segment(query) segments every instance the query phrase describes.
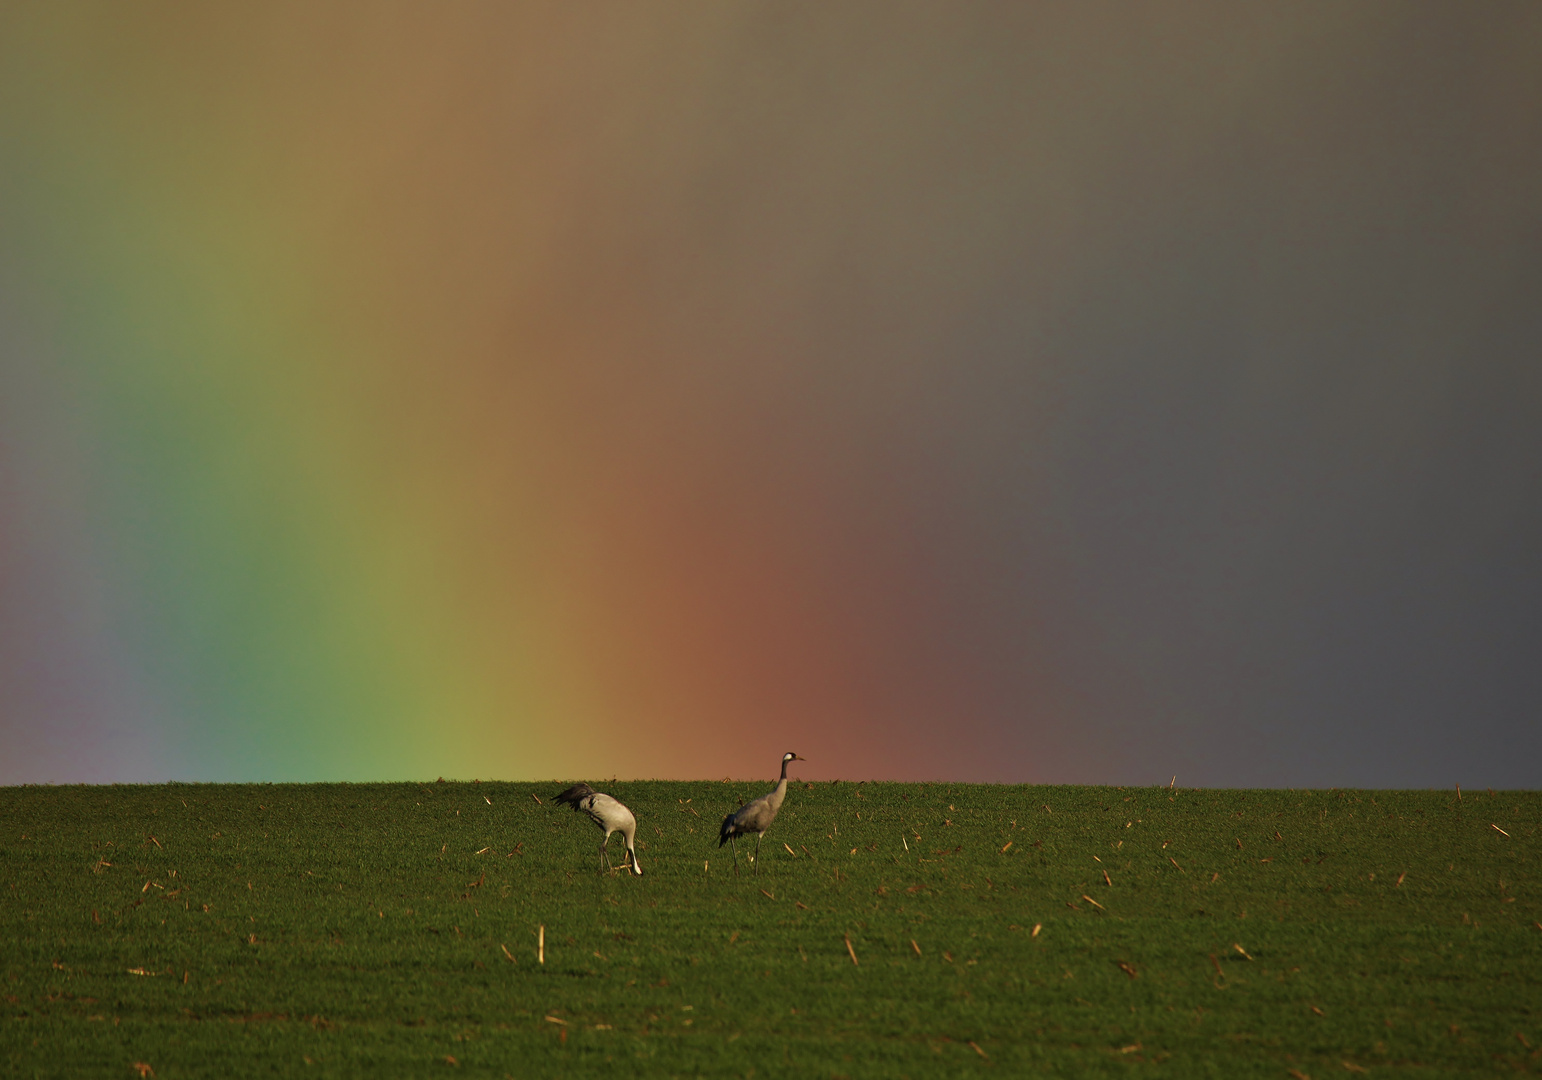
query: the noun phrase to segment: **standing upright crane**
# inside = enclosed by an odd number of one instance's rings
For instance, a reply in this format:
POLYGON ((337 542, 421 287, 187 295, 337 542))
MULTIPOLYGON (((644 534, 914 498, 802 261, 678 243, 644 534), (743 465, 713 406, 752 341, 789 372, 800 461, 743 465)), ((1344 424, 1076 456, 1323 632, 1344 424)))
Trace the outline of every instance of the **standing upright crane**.
POLYGON ((733 842, 734 864, 735 873, 738 874, 736 836, 754 833, 758 836, 754 859, 756 875, 759 870, 759 854, 760 840, 773 822, 784 800, 787 786, 787 767, 790 762, 805 760, 794 753, 789 752, 783 755, 780 780, 772 791, 747 803, 725 817, 721 827, 719 848, 725 843, 733 842))
POLYGON ((556 802, 570 803, 575 812, 584 812, 604 833, 600 849, 602 874, 606 868, 614 869, 608 858, 608 840, 611 833, 620 832, 623 836, 625 849, 630 858, 631 870, 640 877, 643 873, 638 864, 634 843, 636 820, 631 811, 618 800, 608 794, 596 792, 588 783, 577 783, 556 796, 556 802))

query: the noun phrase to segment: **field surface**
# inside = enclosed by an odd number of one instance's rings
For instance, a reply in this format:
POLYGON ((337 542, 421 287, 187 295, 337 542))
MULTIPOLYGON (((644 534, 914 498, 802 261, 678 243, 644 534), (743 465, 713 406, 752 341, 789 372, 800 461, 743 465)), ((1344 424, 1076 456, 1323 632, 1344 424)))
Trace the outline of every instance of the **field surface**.
POLYGON ((12 1077, 423 1076, 566 1078, 584 1076, 907 1077, 1020 1075, 1154 1077, 1488 1076, 1542 1071, 1542 913, 1537 854, 1542 797, 1525 792, 1241 791, 836 782, 794 786, 763 846, 758 876, 740 844, 740 877, 716 839, 722 816, 769 782, 597 782, 637 812, 643 877, 597 873, 599 830, 550 798, 565 784, 194 785, 0 788, 0 1073, 12 1077))

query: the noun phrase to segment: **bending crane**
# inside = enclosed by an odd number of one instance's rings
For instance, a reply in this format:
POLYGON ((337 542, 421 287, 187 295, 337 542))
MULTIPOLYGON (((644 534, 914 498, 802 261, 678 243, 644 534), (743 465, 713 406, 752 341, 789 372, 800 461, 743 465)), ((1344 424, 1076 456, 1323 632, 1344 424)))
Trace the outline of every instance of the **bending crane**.
MULTIPOLYGON (((585 813, 604 833, 600 850, 601 870, 614 869, 608 858, 608 839, 614 833, 619 831, 623 835, 625 851, 629 855, 632 872, 640 877, 643 873, 638 864, 634 843, 636 820, 631 811, 618 800, 607 794, 597 792, 586 783, 577 783, 556 796, 556 801, 570 804, 575 811, 585 813)), ((623 868, 627 865, 624 855, 623 868)))

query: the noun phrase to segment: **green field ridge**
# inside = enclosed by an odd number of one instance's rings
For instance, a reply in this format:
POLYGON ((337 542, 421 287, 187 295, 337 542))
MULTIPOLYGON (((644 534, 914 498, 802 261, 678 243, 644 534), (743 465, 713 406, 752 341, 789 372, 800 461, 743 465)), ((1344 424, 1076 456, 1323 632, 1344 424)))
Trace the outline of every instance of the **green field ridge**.
POLYGON ((14 1077, 407 1076, 1157 1076, 1168 1077, 1481 1076, 1542 1069, 1542 909, 1536 857, 1542 802, 1537 792, 1241 790, 796 781, 764 842, 757 874, 741 841, 738 876, 717 835, 724 814, 771 787, 769 781, 590 781, 635 811, 641 876, 597 873, 599 830, 550 798, 571 781, 0 787, 1 1071, 14 1077))

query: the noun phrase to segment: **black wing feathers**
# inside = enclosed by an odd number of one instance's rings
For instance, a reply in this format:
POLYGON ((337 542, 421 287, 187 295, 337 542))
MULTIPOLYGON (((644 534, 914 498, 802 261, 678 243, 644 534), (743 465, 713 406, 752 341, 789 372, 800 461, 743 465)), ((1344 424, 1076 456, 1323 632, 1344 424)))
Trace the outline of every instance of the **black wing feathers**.
POLYGON ((569 803, 576 811, 581 800, 595 793, 594 789, 586 783, 579 782, 559 794, 555 798, 557 802, 569 803))

